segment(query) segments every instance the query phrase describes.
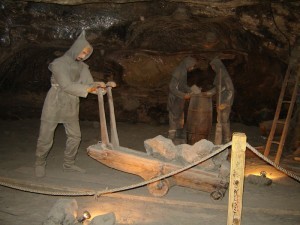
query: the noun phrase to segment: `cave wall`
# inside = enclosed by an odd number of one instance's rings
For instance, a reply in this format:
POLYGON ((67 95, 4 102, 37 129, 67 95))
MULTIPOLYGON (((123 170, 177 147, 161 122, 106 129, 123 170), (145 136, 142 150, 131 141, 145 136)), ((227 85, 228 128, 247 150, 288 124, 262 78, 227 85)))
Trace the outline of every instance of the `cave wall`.
MULTIPOLYGON (((1 118, 18 119, 39 117, 45 95, 49 87, 50 73, 47 68, 49 62, 61 55, 69 48, 82 29, 86 30, 87 38, 95 50, 91 58, 87 61, 95 80, 115 80, 119 86, 113 91, 116 110, 117 121, 168 123, 166 105, 168 91, 168 84, 172 71, 184 56, 191 55, 199 60, 197 69, 188 75, 189 83, 209 88, 214 76, 208 64, 213 57, 218 56, 222 58, 231 76, 237 93, 233 107, 232 120, 252 124, 273 118, 279 93, 291 50, 299 32, 300 4, 296 2, 225 1, 95 1, 10 1, 5 0, 0 3, 0 49, 0 96, 1 118)), ((96 95, 81 100, 81 119, 98 120, 98 109, 96 95)))

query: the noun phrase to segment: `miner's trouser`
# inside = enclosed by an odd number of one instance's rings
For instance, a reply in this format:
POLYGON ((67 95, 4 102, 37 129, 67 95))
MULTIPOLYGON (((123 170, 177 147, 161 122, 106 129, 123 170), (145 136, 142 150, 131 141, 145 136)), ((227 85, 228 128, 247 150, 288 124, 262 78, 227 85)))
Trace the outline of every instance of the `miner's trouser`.
POLYGON ((174 139, 176 135, 176 132, 183 130, 184 124, 184 112, 180 113, 182 114, 174 115, 174 114, 170 112, 169 115, 169 137, 170 139, 174 139))
POLYGON ((185 100, 177 97, 173 95, 169 96, 168 111, 169 109, 169 137, 170 139, 174 139, 176 135, 182 136, 184 125, 184 112, 185 100))
MULTIPOLYGON (((37 143, 36 155, 36 159, 35 166, 46 166, 46 161, 47 155, 48 155, 53 144, 54 133, 56 128, 58 124, 57 122, 42 121, 41 122, 39 136, 37 143)), ((67 123, 63 123, 67 137, 66 146, 64 153, 64 165, 72 165, 75 163, 75 159, 81 139, 81 133, 79 124, 79 120, 67 123)))
POLYGON ((231 110, 231 107, 228 107, 217 113, 220 113, 220 120, 222 121, 218 121, 222 126, 222 139, 224 143, 228 143, 231 139, 231 135, 230 124, 229 118, 231 110))

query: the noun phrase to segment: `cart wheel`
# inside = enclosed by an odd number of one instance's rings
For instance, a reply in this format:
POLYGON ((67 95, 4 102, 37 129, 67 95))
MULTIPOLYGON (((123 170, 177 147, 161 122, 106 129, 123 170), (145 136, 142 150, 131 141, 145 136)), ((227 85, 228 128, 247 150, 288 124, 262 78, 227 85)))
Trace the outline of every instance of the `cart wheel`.
POLYGON ((210 194, 210 197, 214 199, 214 200, 218 200, 223 198, 225 195, 226 189, 218 189, 214 191, 210 194))
POLYGON ((165 195, 166 195, 169 190, 169 184, 168 180, 160 180, 155 182, 154 182, 147 185, 149 191, 151 195, 155 196, 156 197, 161 197, 165 195))

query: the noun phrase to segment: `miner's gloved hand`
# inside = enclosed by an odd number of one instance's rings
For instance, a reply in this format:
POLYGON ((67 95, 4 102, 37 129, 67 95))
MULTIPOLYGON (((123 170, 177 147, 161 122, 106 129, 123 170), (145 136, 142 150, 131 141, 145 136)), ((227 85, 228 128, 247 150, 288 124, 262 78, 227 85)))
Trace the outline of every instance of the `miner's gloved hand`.
POLYGON ((106 85, 104 82, 93 82, 87 90, 88 93, 97 94, 98 94, 97 90, 99 89, 99 91, 100 89, 103 95, 106 94, 106 89, 105 91, 106 85))
POLYGON ((103 82, 93 82, 93 86, 96 86, 98 88, 106 88, 106 84, 103 82))
POLYGON ((184 97, 185 100, 189 100, 191 97, 191 93, 186 93, 184 97))
POLYGON ((211 96, 215 95, 216 93, 216 88, 213 88, 205 92, 205 95, 210 97, 211 96))
POLYGON ((108 87, 115 88, 117 86, 115 82, 114 81, 110 81, 106 83, 107 88, 108 87))
POLYGON ((221 104, 218 106, 218 110, 222 111, 223 110, 227 108, 228 106, 228 104, 221 104))

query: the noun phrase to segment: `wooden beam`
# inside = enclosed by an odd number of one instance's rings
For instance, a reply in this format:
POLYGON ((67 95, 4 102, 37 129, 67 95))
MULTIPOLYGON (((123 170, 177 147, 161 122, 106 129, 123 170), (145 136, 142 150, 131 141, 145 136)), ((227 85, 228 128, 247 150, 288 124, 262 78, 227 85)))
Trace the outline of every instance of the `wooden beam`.
POLYGON ((244 177, 245 161, 246 139, 246 135, 243 133, 234 133, 233 136, 232 141, 231 164, 230 176, 229 189, 228 212, 227 225, 240 225, 241 223, 242 202, 243 192, 244 177))

